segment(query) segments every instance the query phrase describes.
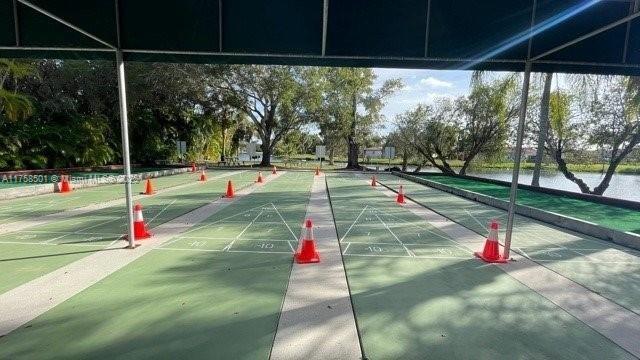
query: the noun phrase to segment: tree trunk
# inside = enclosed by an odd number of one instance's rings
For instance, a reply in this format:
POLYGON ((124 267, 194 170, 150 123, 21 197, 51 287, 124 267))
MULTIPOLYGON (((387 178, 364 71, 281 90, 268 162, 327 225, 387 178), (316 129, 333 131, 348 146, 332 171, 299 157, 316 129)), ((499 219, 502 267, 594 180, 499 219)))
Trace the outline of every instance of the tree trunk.
POLYGON ((619 163, 619 161, 615 161, 614 163, 610 164, 607 170, 603 179, 598 186, 594 189, 592 193, 596 195, 603 195, 606 190, 609 186, 612 178, 619 163))
POLYGON ((353 105, 352 121, 350 131, 347 139, 348 144, 348 148, 347 169, 356 169, 360 170, 361 168, 358 157, 359 153, 359 147, 356 138, 357 112, 357 96, 358 95, 354 94, 352 107, 353 105))
POLYGON ((553 152, 553 155, 557 165, 558 170, 569 180, 575 183, 580 189, 582 193, 592 194, 588 185, 582 180, 578 178, 569 170, 567 165, 562 156, 562 148, 560 142, 557 147, 553 152))
POLYGON ((334 164, 334 148, 335 147, 331 146, 329 148, 329 165, 333 166, 334 164))
POLYGON ((472 161, 473 161, 480 151, 479 150, 475 150, 471 152, 468 157, 464 159, 464 162, 462 167, 458 173, 460 175, 466 175, 466 172, 472 161))
POLYGON ((265 167, 269 167, 271 165, 270 161, 272 150, 270 138, 269 140, 264 140, 263 138, 263 142, 261 146, 262 154, 262 159, 260 165, 261 166, 265 167))
POLYGON ((355 134, 350 134, 347 139, 348 144, 348 148, 347 169, 360 169, 359 161, 358 157, 359 149, 358 145, 355 139, 355 134))
POLYGON ((405 172, 406 172, 408 163, 409 154, 405 151, 402 155, 402 171, 405 172))
POLYGON ((594 189, 592 193, 596 195, 603 195, 606 190, 609 186, 612 178, 617 168, 624 158, 628 156, 635 147, 637 142, 633 141, 625 147, 619 155, 611 158, 610 162, 604 177, 598 186, 594 189))
POLYGON ((540 125, 537 147, 534 169, 531 185, 534 186, 539 187, 539 181, 544 152, 545 143, 548 135, 549 121, 550 95, 553 73, 546 73, 545 78, 543 91, 540 108, 539 127, 540 125))
POLYGON ((221 156, 220 160, 221 162, 225 162, 226 160, 226 134, 227 130, 228 129, 224 128, 222 130, 222 143, 221 156))

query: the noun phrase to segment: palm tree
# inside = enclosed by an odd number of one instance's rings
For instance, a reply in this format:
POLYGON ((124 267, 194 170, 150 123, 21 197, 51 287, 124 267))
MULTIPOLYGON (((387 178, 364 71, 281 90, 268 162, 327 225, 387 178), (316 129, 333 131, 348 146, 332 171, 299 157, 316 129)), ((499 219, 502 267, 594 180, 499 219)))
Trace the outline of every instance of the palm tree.
POLYGON ((17 92, 17 82, 21 79, 33 75, 36 71, 35 67, 29 63, 12 61, 5 59, 0 59, 0 118, 5 118, 10 121, 16 121, 24 119, 32 115, 34 108, 29 98, 17 92), (12 90, 7 89, 7 83, 12 80, 12 90))

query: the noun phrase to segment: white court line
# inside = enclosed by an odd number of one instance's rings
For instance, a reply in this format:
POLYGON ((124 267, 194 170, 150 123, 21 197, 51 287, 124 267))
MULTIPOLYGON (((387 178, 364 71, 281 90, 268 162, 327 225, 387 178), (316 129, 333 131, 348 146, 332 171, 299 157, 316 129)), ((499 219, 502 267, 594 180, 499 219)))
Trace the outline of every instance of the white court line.
MULTIPOLYGON (((423 233, 428 233, 435 236, 448 241, 452 241, 453 239, 449 237, 444 236, 433 231, 425 227, 414 224, 408 221, 404 222, 410 225, 409 226, 413 227, 423 233)), ((388 216, 392 216, 393 218, 393 215, 386 215, 388 216)))
MULTIPOLYGON (((459 249, 459 246, 455 244, 451 245, 438 245, 434 244, 416 243, 404 243, 404 245, 409 246, 422 246, 426 247, 443 248, 455 248, 459 249)), ((376 245, 398 245, 394 242, 388 242, 384 243, 380 242, 370 242, 350 241, 346 241, 342 242, 347 244, 351 243, 355 244, 376 245)), ((469 250, 465 249, 465 253, 469 250)))
POLYGON ((293 253, 297 252, 296 251, 291 243, 291 241, 287 241, 287 242, 293 253))
MULTIPOLYGON (((570 260, 574 262, 597 263, 605 264, 610 262, 594 258, 591 254, 586 254, 581 251, 602 251, 611 249, 635 256, 636 254, 625 249, 620 249, 609 247, 598 249, 577 249, 565 246, 561 244, 548 240, 534 230, 531 230, 526 227, 516 227, 516 234, 520 234, 525 237, 530 237, 553 246, 545 249, 535 249, 539 251, 548 251, 563 250, 575 253, 589 260, 590 261, 580 260, 570 260)), ((569 235, 577 241, 588 241, 599 245, 603 245, 601 240, 593 239, 589 237, 579 236, 563 231, 558 230, 553 227, 548 227, 547 225, 554 225, 532 220, 526 219, 531 226, 542 226, 553 231, 562 232, 563 235, 569 235)), ((570 261, 560 258, 557 260, 538 260, 521 249, 526 248, 536 248, 536 246, 524 246, 515 248, 524 256, 534 261, 570 261)), ((472 207, 464 208, 469 217, 483 227, 485 226, 468 209, 481 209, 486 206, 481 205, 472 207)), ((506 214, 503 210, 501 215, 493 216, 495 218, 503 218, 506 214)))
MULTIPOLYGON (((39 231, 31 230, 23 230, 18 233, 27 233, 32 234, 30 233, 41 234, 70 234, 74 232, 66 231, 53 231, 37 230, 39 231)), ((104 237, 111 236, 120 236, 123 234, 119 233, 104 233, 84 232, 80 232, 76 234, 85 235, 91 235, 106 236, 104 237)), ((14 235, 15 233, 11 234, 14 235)))
MULTIPOLYGON (((64 201, 59 201, 57 202, 53 200, 50 200, 46 206, 35 209, 27 212, 14 215, 7 218, 4 218, 0 219, 4 222, 8 222, 7 221, 17 217, 27 215, 43 209, 49 208, 53 206, 54 205, 58 205, 70 202, 73 199, 67 199, 64 201)), ((38 205, 28 204, 27 205, 20 209, 17 210, 19 211, 33 206, 37 206, 38 205)), ((16 211, 16 209, 15 208, 11 208, 10 212, 16 211)))
POLYGON ((291 252, 273 251, 266 252, 262 251, 246 250, 230 250, 226 252, 237 253, 252 253, 271 254, 291 254, 291 252))
POLYGON ((356 218, 339 241, 342 242, 349 233, 353 227, 357 222, 364 212, 368 207, 368 205, 365 205, 365 206, 356 218))
POLYGON ((518 229, 517 232, 521 232, 525 236, 529 236, 552 245, 555 246, 550 249, 560 249, 570 251, 587 258, 592 259, 592 262, 596 263, 600 263, 601 261, 579 251, 566 247, 561 244, 555 243, 543 237, 532 231, 518 229))
POLYGON ((388 226, 379 216, 380 215, 376 214, 375 215, 378 219, 393 236, 402 246, 408 254, 410 256, 415 256, 404 244, 388 226))
POLYGON ((342 254, 345 255, 346 255, 349 247, 350 247, 351 243, 350 241, 348 244, 347 242, 347 246, 344 249, 342 254))
MULTIPOLYGON (((271 203, 267 203, 260 205, 241 212, 219 219, 215 221, 192 229, 187 231, 183 232, 183 234, 187 234, 195 231, 211 227, 216 225, 221 222, 250 212, 264 207, 269 205, 271 203)), ((247 221, 242 221, 244 222, 239 222, 245 224, 246 222, 247 221)))
POLYGON ((239 237, 243 235, 246 230, 250 228, 259 217, 264 213, 264 209, 258 213, 258 214, 233 240, 233 241, 223 248, 224 251, 229 251, 239 237))
POLYGON ((147 222, 147 225, 151 224, 155 219, 165 211, 166 211, 167 208, 172 205, 178 200, 176 199, 174 200, 168 204, 160 211, 151 219, 147 222))
MULTIPOLYGON (((577 263, 581 263, 592 264, 593 262, 594 261, 586 260, 570 260, 561 258, 553 259, 539 259, 534 256, 530 259, 537 262, 558 262, 577 263)), ((613 264, 637 265, 639 264, 636 262, 622 261, 598 261, 598 264, 604 264, 602 265, 613 264)))
POLYGON ((362 257, 369 257, 392 258, 406 258, 417 259, 440 260, 474 260, 467 257, 461 257, 439 256, 417 256, 395 255, 384 255, 362 254, 344 254, 345 256, 362 257))
POLYGON ((68 243, 50 243, 32 242, 28 242, 6 241, 0 241, 0 244, 7 244, 26 245, 30 245, 51 246, 81 246, 98 247, 102 247, 106 245, 100 244, 90 244, 68 243))
MULTIPOLYGON (((187 236, 185 237, 180 237, 180 239, 188 239, 201 240, 224 241, 229 241, 233 240, 233 237, 217 237, 195 236, 187 236)), ((290 240, 280 239, 258 238, 244 238, 242 239, 236 239, 239 241, 248 241, 246 242, 254 241, 252 242, 261 241, 285 242, 292 241, 290 240)))
POLYGON ((284 223, 292 235, 293 237, 293 239, 297 240, 297 238, 295 234, 289 226, 286 221, 281 214, 275 205, 276 204, 271 203, 271 204, 278 215, 284 223))
POLYGON ((521 248, 517 247, 519 248, 513 248, 515 249, 526 258, 529 258, 527 259, 532 260, 530 256, 521 248))
POLYGON ((202 252, 218 252, 223 253, 221 252, 238 253, 250 253, 271 254, 290 254, 290 252, 286 252, 270 251, 271 252, 263 251, 239 250, 227 250, 207 249, 185 248, 171 248, 162 247, 158 248, 154 248, 153 250, 174 251, 202 252))
MULTIPOLYGON (((516 228, 516 234, 519 233, 525 236, 532 237, 536 239, 547 243, 565 250, 571 251, 579 255, 593 260, 591 262, 598 263, 603 262, 597 259, 592 258, 588 255, 572 249, 566 247, 562 245, 546 239, 532 231, 520 228, 516 228)), ((484 227, 484 225, 465 207, 465 212, 474 220, 479 224, 484 227)), ((537 225, 537 223, 533 223, 533 225, 537 225)))
MULTIPOLYGON (((256 224, 269 225, 283 225, 283 222, 277 221, 256 221, 256 224)), ((228 221, 224 222, 227 224, 231 223, 244 224, 247 222, 235 221, 228 221)))
POLYGON ((466 208, 464 209, 463 209, 471 219, 478 223, 482 228, 485 228, 486 225, 481 223, 474 215, 472 215, 470 211, 466 208))
MULTIPOLYGON (((428 228, 424 228, 420 227, 417 225, 410 223, 413 226, 431 233, 455 244, 458 248, 467 253, 472 253, 472 252, 460 243, 452 238, 446 237, 429 230, 428 228)), ((396 238, 398 238, 397 237, 385 223, 378 216, 378 218, 396 238)), ((392 214, 387 214, 387 216, 390 216, 395 218, 401 221, 403 221, 407 222, 407 221, 396 216, 392 214)), ((385 213, 376 208, 371 207, 375 210, 380 213, 385 213)), ((379 182, 384 186, 386 186, 383 182, 379 182)), ((357 177, 361 178, 360 176, 357 177)), ((400 243, 402 243, 401 240, 400 243)))
POLYGON ((385 216, 389 216, 394 218, 395 219, 408 224, 413 227, 424 231, 425 232, 431 233, 431 234, 446 240, 450 241, 454 240, 451 238, 437 233, 431 230, 425 226, 421 226, 412 222, 408 221, 397 216, 392 214, 386 214, 382 211, 381 211, 374 207, 370 207, 380 213, 384 214, 385 216))
POLYGON ((73 232, 50 239, 46 241, 43 241, 43 243, 50 243, 70 235, 77 235, 81 232, 109 223, 123 219, 125 217, 118 217, 118 218, 99 223, 79 230, 74 232, 73 232))

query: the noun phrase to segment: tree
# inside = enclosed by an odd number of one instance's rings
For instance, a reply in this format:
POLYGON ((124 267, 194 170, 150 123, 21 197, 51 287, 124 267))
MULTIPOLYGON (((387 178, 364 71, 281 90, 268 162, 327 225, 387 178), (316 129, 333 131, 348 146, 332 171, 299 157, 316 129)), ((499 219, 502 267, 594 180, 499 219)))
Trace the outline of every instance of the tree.
POLYGON ((416 156, 416 152, 414 146, 405 140, 406 133, 403 133, 401 129, 397 128, 396 130, 388 134, 386 140, 385 146, 391 146, 395 147, 397 156, 398 154, 402 162, 401 165, 401 170, 406 172, 410 160, 416 156))
POLYGON ((397 116, 396 119, 397 131, 405 146, 411 146, 430 164, 446 174, 454 174, 455 172, 448 163, 447 159, 453 156, 456 148, 458 135, 460 133, 460 129, 454 121, 455 116, 454 102, 448 99, 440 99, 435 102, 433 106, 425 105, 420 105, 397 116))
POLYGON ((22 123, 16 124, 32 115, 34 108, 30 98, 18 92, 18 81, 32 75, 38 75, 35 69, 31 64, 24 62, 17 62, 4 59, 0 59, 0 168, 17 167, 21 167, 24 159, 22 154, 19 154, 22 149, 23 142, 21 140, 21 129, 28 125, 22 123))
POLYGON ((354 169, 361 169, 358 159, 360 143, 367 134, 371 132, 372 128, 383 120, 381 112, 385 99, 403 86, 399 79, 386 80, 379 88, 374 89, 375 74, 372 69, 362 68, 327 68, 325 72, 326 80, 322 83, 325 85, 323 110, 329 114, 323 118, 326 123, 324 124, 325 134, 331 132, 336 135, 340 135, 347 143, 347 168, 354 169))
POLYGON ((486 80, 486 75, 476 72, 472 78, 470 95, 453 100, 444 98, 436 100, 433 105, 420 105, 396 118, 399 133, 407 145, 411 146, 430 164, 446 174, 456 174, 455 170, 447 160, 454 158, 462 158, 463 164, 458 173, 464 175, 472 162, 478 155, 493 156, 503 149, 507 140, 510 124, 517 114, 518 105, 515 87, 517 78, 514 74, 492 80, 486 80))
POLYGON ((317 95, 314 75, 308 69, 300 67, 249 65, 247 66, 234 66, 227 69, 217 70, 221 76, 209 83, 226 93, 230 100, 230 104, 246 114, 251 120, 254 125, 261 140, 262 160, 260 166, 269 166, 274 148, 285 135, 309 122, 311 117, 309 114, 317 103, 313 97, 317 95))
POLYGON ((551 132, 548 144, 550 153, 556 162, 558 170, 569 180, 575 183, 583 193, 603 195, 620 163, 640 144, 640 81, 636 78, 608 76, 585 75, 574 78, 572 86, 576 96, 572 96, 558 92, 551 95, 550 108, 551 132), (569 152, 575 152, 579 146, 594 146, 604 149, 608 152, 608 166, 600 183, 592 189, 581 179, 569 170, 564 156, 569 152), (572 99, 575 99, 583 113, 577 115, 583 120, 578 123, 570 121, 572 110, 572 99))
POLYGON ((458 142, 458 149, 463 159, 463 165, 458 174, 464 175, 474 159, 479 155, 491 156, 501 151, 505 146, 509 130, 509 125, 518 114, 518 93, 516 87, 518 77, 514 74, 492 80, 484 80, 484 74, 476 72, 472 78, 471 85, 471 92, 467 97, 460 99, 457 106, 463 129, 458 142))
POLYGON ((35 67, 31 63, 12 61, 5 59, 0 59, 0 121, 4 118, 9 121, 15 122, 29 117, 33 112, 33 106, 30 99, 25 95, 18 93, 18 81, 30 76, 37 74, 35 67))
POLYGON ((538 135, 536 157, 531 185, 534 186, 539 187, 539 181, 545 146, 548 137, 549 121, 550 94, 553 76, 553 73, 546 73, 544 76, 544 83, 541 101, 540 103, 539 124, 539 130, 538 135))

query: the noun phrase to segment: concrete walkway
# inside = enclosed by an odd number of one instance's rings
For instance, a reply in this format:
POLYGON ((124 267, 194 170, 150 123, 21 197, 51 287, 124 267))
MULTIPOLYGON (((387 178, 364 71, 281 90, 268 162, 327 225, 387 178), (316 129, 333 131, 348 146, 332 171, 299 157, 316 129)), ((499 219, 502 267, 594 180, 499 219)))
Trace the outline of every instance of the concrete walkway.
MULTIPOLYGON (((95 253, 20 286, 0 295, 0 336, 4 336, 111 274, 201 222, 232 203, 237 199, 249 194, 257 188, 255 184, 237 192, 234 199, 221 198, 208 204, 152 229, 155 237, 137 242, 142 245, 134 249, 123 248, 123 243, 119 242, 104 250, 95 253)), ((272 175, 265 178, 265 184, 279 177, 281 175, 272 175)))
POLYGON ((328 197, 324 175, 315 177, 307 210, 307 217, 313 220, 316 239, 321 262, 316 264, 300 264, 294 263, 277 330, 270 359, 361 359, 362 355, 344 267, 330 204, 328 197))
MULTIPOLYGON (((615 343, 636 357, 640 358, 640 316, 564 277, 512 251, 512 261, 506 264, 487 266, 498 266, 501 270, 547 299, 615 343)), ((407 198, 406 209, 423 218, 432 225, 441 230, 472 251, 478 251, 482 249, 485 239, 476 233, 422 206, 407 198)), ((395 197, 396 193, 383 186, 376 188, 389 197, 395 197)))
MULTIPOLYGON (((0 235, 46 224, 55 221, 65 219, 110 207, 120 205, 125 203, 125 198, 108 201, 89 205, 36 218, 27 220, 18 221, 0 225, 0 235)), ((199 182, 193 182, 156 191, 156 195, 169 192, 199 184, 199 182)), ((211 181, 245 172, 247 170, 231 172, 212 177, 208 180, 211 181)), ((136 199, 145 197, 147 195, 135 195, 131 198, 136 199)))

